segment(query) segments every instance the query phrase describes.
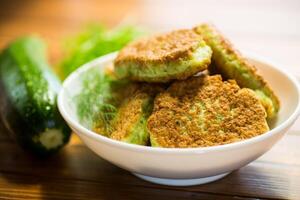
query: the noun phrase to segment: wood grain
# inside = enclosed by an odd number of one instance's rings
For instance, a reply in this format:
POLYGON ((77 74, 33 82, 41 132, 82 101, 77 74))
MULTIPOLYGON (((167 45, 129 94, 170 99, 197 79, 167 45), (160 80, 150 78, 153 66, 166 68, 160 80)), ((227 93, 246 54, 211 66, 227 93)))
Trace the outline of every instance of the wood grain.
MULTIPOLYGON (((50 1, 30 0, 0 0, 0 48, 2 48, 15 38, 25 34, 37 34, 44 38, 49 45, 49 56, 52 63, 56 63, 61 58, 61 44, 62 40, 79 31, 82 26, 91 21, 104 23, 111 27, 124 21, 124 19, 136 22, 157 31, 163 31, 178 27, 191 27, 203 21, 209 21, 214 23, 235 43, 238 48, 249 50, 280 62, 287 66, 285 70, 300 75, 298 54, 300 50, 300 0, 265 0, 241 1, 237 0, 211 1, 206 0, 200 1, 160 0, 113 0, 109 1, 101 0, 54 0, 50 1)), ((0 124, 0 199, 137 199, 265 199, 300 199, 300 120, 298 120, 288 134, 266 154, 254 162, 236 171, 219 181, 201 186, 187 187, 174 187, 160 186, 143 181, 100 158, 85 147, 74 134, 69 145, 56 155, 46 160, 40 160, 29 155, 22 150, 7 136, 5 128, 0 124)))
MULTIPOLYGON (((299 151, 294 151, 300 142, 300 137, 293 135, 288 135, 269 152, 258 160, 239 170, 234 172, 220 181, 202 186, 186 187, 174 187, 160 186, 143 181, 135 177, 129 173, 111 164, 95 155, 80 142, 77 137, 73 137, 71 143, 63 151, 47 160, 40 160, 26 154, 13 143, 2 142, 0 146, 0 169, 2 180, 0 180, 0 184, 6 181, 11 182, 10 178, 16 179, 20 178, 23 183, 21 188, 26 191, 35 193, 31 187, 27 187, 25 176, 29 180, 36 178, 44 180, 64 180, 68 184, 74 184, 73 188, 77 183, 79 188, 84 187, 81 185, 92 183, 103 185, 110 185, 113 187, 117 184, 119 189, 125 185, 128 187, 134 187, 147 188, 147 192, 151 188, 181 192, 210 194, 218 196, 223 195, 227 197, 267 198, 296 199, 300 199, 300 170, 299 151), (287 153, 287 149, 292 150, 287 153)), ((92 189, 88 195, 92 195, 92 189)), ((12 184, 10 187, 16 187, 12 184)), ((9 187, 5 189, 9 190, 9 187)))
POLYGON ((137 186, 129 185, 121 183, 113 183, 115 184, 78 180, 73 180, 52 178, 36 177, 5 173, 5 178, 0 178, 0 192, 2 195, 1 199, 11 199, 12 195, 14 199, 47 199, 51 200, 56 199, 92 199, 106 199, 110 200, 117 199, 131 200, 136 199, 143 199, 147 200, 160 199, 223 199, 225 200, 230 199, 254 199, 245 197, 226 195, 218 195, 209 193, 188 191, 172 190, 165 188, 137 186))

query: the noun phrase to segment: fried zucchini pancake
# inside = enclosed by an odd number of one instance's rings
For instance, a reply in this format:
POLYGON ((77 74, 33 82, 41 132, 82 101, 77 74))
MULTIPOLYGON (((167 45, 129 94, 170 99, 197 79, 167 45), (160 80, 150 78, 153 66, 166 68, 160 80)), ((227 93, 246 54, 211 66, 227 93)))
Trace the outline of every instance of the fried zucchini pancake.
POLYGON ((152 111, 154 97, 156 93, 162 90, 162 86, 158 85, 140 84, 125 82, 124 86, 124 80, 113 80, 110 91, 113 95, 115 99, 110 99, 110 102, 106 102, 114 106, 114 109, 99 111, 102 112, 113 112, 115 113, 110 113, 112 117, 109 120, 101 118, 98 121, 95 131, 110 138, 121 141, 134 144, 147 145, 149 142, 149 135, 146 128, 146 122, 148 118, 152 111))
POLYGON ((210 48, 194 30, 179 30, 168 33, 136 41, 123 48, 119 53, 114 63, 116 75, 120 78, 128 78, 135 81, 156 82, 168 82, 175 79, 184 79, 206 69, 210 63, 211 59, 212 51, 210 48))
POLYGON ((267 112, 268 119, 272 119, 276 116, 278 112, 280 107, 280 103, 278 98, 265 80, 257 72, 255 67, 246 60, 232 45, 229 41, 222 36, 214 26, 207 24, 203 24, 195 28, 195 31, 200 34, 213 51, 212 60, 212 67, 216 68, 211 70, 220 72, 222 76, 228 79, 233 79, 242 87, 253 89, 257 95, 267 112))
POLYGON ((147 128, 149 132, 152 146, 167 147, 172 148, 177 147, 181 148, 190 147, 202 147, 220 145, 235 142, 256 136, 266 132, 269 128, 266 119, 266 112, 256 95, 251 89, 245 88, 241 89, 235 82, 231 80, 223 82, 220 75, 211 76, 203 75, 205 76, 192 77, 186 80, 173 82, 170 87, 155 98, 153 112, 149 118, 147 124, 147 128))

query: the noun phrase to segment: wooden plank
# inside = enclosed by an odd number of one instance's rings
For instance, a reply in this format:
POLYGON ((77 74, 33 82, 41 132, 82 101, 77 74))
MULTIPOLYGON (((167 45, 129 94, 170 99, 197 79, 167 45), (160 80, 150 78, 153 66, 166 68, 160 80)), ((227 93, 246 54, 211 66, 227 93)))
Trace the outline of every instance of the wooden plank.
POLYGON ((296 148, 300 141, 300 137, 293 135, 286 135, 281 143, 263 157, 219 181, 207 185, 181 188, 183 187, 174 187, 160 186, 143 181, 133 176, 128 172, 114 166, 98 157, 85 147, 75 138, 72 140, 71 144, 58 154, 47 160, 39 160, 23 153, 20 149, 16 148, 13 144, 3 143, 0 146, 0 172, 6 174, 15 173, 45 178, 49 177, 73 181, 91 181, 103 184, 113 184, 116 182, 126 185, 145 187, 152 187, 156 188, 192 192, 201 192, 219 195, 230 195, 248 197, 293 199, 300 199, 300 174, 299 159, 297 159, 299 152, 296 148), (296 142, 290 143, 291 139, 296 142), (291 149, 290 154, 286 153, 291 149), (283 159, 286 155, 288 159, 283 159), (293 160, 293 162, 288 161, 293 160))
POLYGON ((121 199, 127 200, 140 199, 149 200, 158 199, 156 200, 165 199, 172 199, 176 200, 183 199, 222 199, 226 200, 231 199, 253 199, 251 198, 227 195, 229 196, 221 196, 208 193, 184 191, 172 190, 160 188, 133 186, 116 182, 108 184, 99 182, 85 181, 47 178, 21 175, 18 174, 0 173, 0 199, 28 199, 32 200, 37 199, 62 199, 66 200, 83 199, 121 199))

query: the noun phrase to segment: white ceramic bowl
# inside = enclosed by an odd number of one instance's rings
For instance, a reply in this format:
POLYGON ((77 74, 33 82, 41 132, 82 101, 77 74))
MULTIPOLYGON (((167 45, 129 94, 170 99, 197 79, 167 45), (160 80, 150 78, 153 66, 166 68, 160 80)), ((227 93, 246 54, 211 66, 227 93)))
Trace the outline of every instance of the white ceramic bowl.
POLYGON ((274 125, 273 129, 266 133, 256 137, 239 142, 219 146, 199 148, 174 149, 162 148, 157 148, 135 145, 117 141, 100 135, 85 127, 79 122, 73 97, 80 92, 82 85, 82 76, 88 69, 95 68, 101 70, 112 62, 116 55, 115 53, 104 56, 84 65, 68 77, 63 84, 62 90, 59 92, 58 103, 59 109, 62 115, 72 129, 91 150, 104 159, 122 168, 131 172, 142 179, 159 184, 183 186, 207 183, 221 178, 229 173, 246 165, 259 157, 270 149, 284 134, 290 127, 299 115, 300 106, 299 101, 299 86, 296 79, 287 73, 284 66, 274 64, 257 56, 247 54, 251 62, 255 64, 259 71, 269 83, 279 97, 281 102, 281 107, 277 120, 274 125))

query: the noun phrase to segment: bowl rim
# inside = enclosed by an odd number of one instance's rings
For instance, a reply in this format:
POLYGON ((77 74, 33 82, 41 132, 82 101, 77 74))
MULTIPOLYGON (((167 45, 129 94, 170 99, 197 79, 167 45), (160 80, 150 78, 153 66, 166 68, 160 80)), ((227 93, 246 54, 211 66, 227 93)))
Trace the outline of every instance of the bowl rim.
POLYGON ((60 112, 70 127, 74 127, 78 132, 74 132, 80 137, 81 133, 82 134, 90 138, 98 141, 103 142, 116 147, 134 151, 157 153, 174 153, 176 154, 203 153, 221 151, 234 149, 260 142, 270 137, 275 134, 279 133, 290 125, 296 120, 300 113, 300 88, 298 80, 292 75, 288 72, 281 70, 287 68, 277 66, 285 66, 273 62, 266 59, 256 54, 247 52, 245 53, 246 57, 252 59, 270 66, 280 73, 281 73, 285 76, 292 82, 296 89, 298 94, 298 103, 296 108, 290 116, 278 126, 267 132, 257 136, 244 140, 228 144, 205 147, 183 148, 171 148, 155 147, 132 144, 124 142, 111 139, 94 132, 85 127, 78 122, 69 115, 64 106, 63 100, 64 94, 68 85, 82 73, 104 62, 107 62, 114 59, 118 52, 114 52, 95 59, 83 65, 75 71, 68 76, 63 83, 60 91, 58 95, 58 107, 60 112))

